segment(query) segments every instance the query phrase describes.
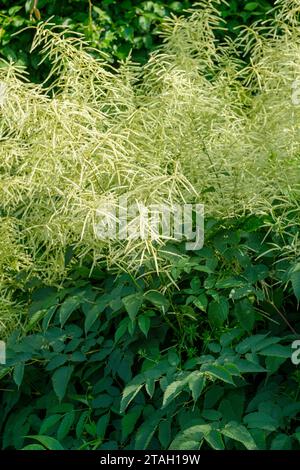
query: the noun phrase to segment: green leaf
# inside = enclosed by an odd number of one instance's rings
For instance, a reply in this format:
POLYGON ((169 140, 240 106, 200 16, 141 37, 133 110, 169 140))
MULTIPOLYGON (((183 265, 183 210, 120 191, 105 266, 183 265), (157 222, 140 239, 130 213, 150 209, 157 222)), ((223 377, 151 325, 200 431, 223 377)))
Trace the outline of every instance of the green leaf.
POLYGON ((57 438, 60 442, 61 441, 68 435, 73 424, 75 419, 75 412, 73 411, 71 411, 64 416, 61 422, 57 432, 57 438))
POLYGON ((168 356, 167 354, 168 359, 168 363, 169 362, 171 366, 177 367, 180 363, 180 358, 177 352, 176 352, 173 348, 168 350, 168 356))
POLYGON ((106 393, 105 393, 98 395, 92 402, 93 409, 94 408, 107 408, 111 405, 113 401, 113 397, 112 397, 106 393))
POLYGON ((222 434, 232 439, 242 443, 246 448, 248 450, 254 450, 257 448, 254 439, 246 428, 246 427, 234 421, 231 421, 222 429, 220 431, 222 434))
POLYGON ((208 373, 212 375, 222 381, 231 384, 235 385, 234 384, 232 377, 232 376, 226 368, 220 365, 216 364, 206 364, 201 367, 201 371, 204 372, 208 373))
POLYGON ((244 329, 245 330, 249 332, 252 331, 255 321, 255 311, 250 301, 246 298, 239 300, 235 305, 234 309, 234 313, 239 323, 244 329))
POLYGON ((134 431, 135 427, 136 424, 140 416, 143 409, 143 406, 139 405, 137 405, 124 415, 121 422, 122 438, 122 442, 124 442, 130 434, 134 431))
POLYGON ((39 432, 42 436, 44 434, 62 419, 62 415, 58 414, 54 414, 44 419, 41 425, 39 432))
POLYGON ((140 329, 147 338, 149 330, 150 329, 151 321, 149 317, 144 315, 138 317, 138 324, 140 329))
POLYGON ((89 309, 85 319, 84 328, 86 333, 89 331, 95 322, 99 317, 99 316, 105 309, 107 304, 106 300, 105 303, 103 300, 103 303, 100 302, 95 305, 90 309, 89 309))
POLYGON ((237 288, 243 286, 243 285, 245 281, 236 277, 229 277, 224 279, 223 279, 216 282, 215 287, 216 289, 220 289, 237 288))
POLYGON ((270 346, 280 342, 282 338, 278 337, 266 337, 254 345, 251 349, 253 352, 257 352, 270 346))
POLYGON ((55 369, 61 366, 67 362, 68 358, 69 357, 65 354, 58 354, 52 358, 47 365, 45 369, 45 370, 50 371, 55 369))
POLYGON ((239 354, 244 354, 249 351, 252 351, 255 347, 258 344, 268 336, 268 334, 259 334, 257 335, 253 335, 244 339, 237 345, 236 350, 239 354))
POLYGON ((46 450, 46 448, 41 445, 37 444, 31 444, 29 445, 28 445, 22 448, 22 450, 35 451, 46 450))
POLYGON ((285 346, 278 344, 273 344, 259 351, 258 354, 268 356, 284 358, 288 359, 290 358, 292 353, 291 346, 285 346))
POLYGON ((139 428, 136 434, 135 442, 134 447, 135 450, 143 450, 147 449, 150 442, 161 420, 163 413, 159 410, 155 412, 147 419, 144 422, 139 428))
POLYGON ((268 267, 262 264, 258 264, 260 265, 255 265, 249 266, 245 269, 244 276, 246 277, 250 284, 253 284, 259 281, 263 280, 268 277, 269 271, 268 267))
POLYGON ((229 310, 229 305, 227 300, 223 297, 221 297, 219 301, 214 301, 210 302, 208 309, 208 317, 209 321, 212 326, 219 327, 223 325, 223 324, 226 320, 228 316, 229 310))
POLYGON ((168 418, 167 419, 160 422, 158 430, 158 438, 161 444, 163 450, 167 449, 170 443, 171 439, 171 420, 172 419, 168 418))
POLYGON ((230 331, 228 331, 220 336, 220 344, 224 347, 229 345, 237 338, 243 333, 243 330, 239 328, 235 328, 230 331))
POLYGON ((169 302, 167 298, 164 295, 157 291, 149 291, 143 296, 154 305, 159 308, 161 308, 165 310, 167 310, 169 306, 169 302))
POLYGON ((48 436, 38 435, 28 435, 27 438, 30 438, 39 441, 46 449, 51 450, 65 450, 57 440, 53 438, 48 436))
POLYGON ((295 271, 293 271, 290 277, 290 278, 292 285, 294 294, 296 297, 298 302, 300 302, 300 266, 299 269, 295 271))
POLYGON ((202 417, 206 419, 206 420, 213 421, 217 421, 222 418, 222 413, 219 412, 219 411, 212 409, 204 409, 202 412, 202 417))
POLYGON ((201 293, 193 302, 193 304, 201 310, 205 312, 206 312, 207 307, 208 303, 208 299, 206 295, 207 294, 201 293))
POLYGON ((105 436, 106 431, 110 421, 110 412, 108 412, 108 413, 100 417, 97 423, 96 427, 96 431, 97 437, 103 440, 105 436))
POLYGON ((251 428, 256 428, 263 429, 267 431, 275 431, 278 426, 277 422, 273 417, 266 413, 262 412, 254 412, 249 414, 244 417, 244 421, 250 429, 251 428))
POLYGON ((125 334, 128 329, 128 325, 130 321, 131 320, 127 317, 120 322, 120 323, 115 333, 114 340, 115 343, 117 343, 125 334))
POLYGON ((215 407, 215 406, 223 395, 224 393, 224 386, 220 386, 219 384, 216 384, 209 388, 205 394, 204 401, 204 408, 209 409, 215 407))
POLYGON ((80 306, 82 299, 81 297, 77 296, 73 297, 69 297, 64 301, 59 310, 59 314, 61 326, 62 328, 66 322, 73 312, 80 306))
POLYGON ((265 368, 264 368, 258 364, 247 360, 241 359, 236 359, 234 362, 241 374, 246 373, 256 373, 267 372, 265 368))
POLYGON ((166 407, 167 405, 179 395, 185 386, 186 384, 186 380, 181 380, 183 381, 175 381, 168 385, 164 393, 163 399, 163 403, 162 408, 166 407))
POLYGON ((81 414, 76 426, 76 436, 78 439, 81 438, 84 430, 85 425, 90 414, 90 411, 85 411, 81 414))
POLYGON ((195 371, 197 372, 192 373, 188 380, 188 386, 192 393, 192 395, 194 402, 196 402, 200 396, 204 388, 205 384, 205 374, 201 372, 195 371))
POLYGON ((279 357, 267 356, 265 359, 265 366, 267 370, 269 375, 273 374, 278 371, 279 367, 286 361, 286 358, 279 357))
POLYGON ((126 385, 125 390, 124 388, 121 401, 120 412, 120 413, 124 413, 126 409, 131 402, 144 385, 145 381, 145 377, 141 374, 140 374, 134 378, 130 383, 126 385))
POLYGON ((259 6, 260 5, 256 2, 250 2, 246 4, 244 8, 246 9, 244 10, 251 11, 256 10, 259 6))
POLYGON ((74 368, 73 366, 65 366, 63 367, 58 368, 60 369, 56 369, 52 377, 52 382, 54 391, 56 394, 60 402, 64 398, 69 381, 73 372, 74 368))
POLYGON ((212 449, 217 450, 224 450, 225 448, 221 433, 220 431, 212 429, 209 433, 205 434, 204 433, 204 438, 207 443, 209 444, 212 449))
POLYGON ((281 433, 277 435, 272 441, 270 449, 273 450, 291 450, 292 448, 292 440, 290 436, 282 433, 281 433))
POLYGON ((212 429, 211 424, 204 424, 202 425, 198 425, 192 426, 179 433, 172 442, 169 448, 171 450, 198 450, 201 446, 204 436, 208 436, 212 429))
POLYGON ((137 314, 142 306, 143 298, 141 294, 131 294, 131 295, 124 297, 122 300, 126 310, 132 322, 134 322, 137 314))
POLYGON ((24 362, 20 362, 14 367, 13 374, 13 379, 16 385, 17 385, 19 388, 22 383, 24 375, 24 366, 25 368, 24 362))

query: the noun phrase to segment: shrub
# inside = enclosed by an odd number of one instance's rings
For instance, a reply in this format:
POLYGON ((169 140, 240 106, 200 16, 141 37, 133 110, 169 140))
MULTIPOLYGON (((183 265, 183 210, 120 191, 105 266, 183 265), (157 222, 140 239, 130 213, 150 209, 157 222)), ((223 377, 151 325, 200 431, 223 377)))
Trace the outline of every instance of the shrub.
MULTIPOLYGON (((214 35, 220 19, 213 2, 205 2, 187 18, 181 17, 166 20, 164 27, 164 45, 152 55, 145 67, 127 61, 118 70, 112 69, 105 59, 92 58, 81 37, 60 28, 52 29, 45 25, 38 26, 32 49, 41 49, 44 59, 52 63, 51 81, 46 81, 43 86, 28 82, 22 69, 4 62, 0 72, 3 95, 1 109, 1 221, 1 245, 10 254, 2 260, 0 280, 3 297, 7 299, 30 278, 41 278, 50 283, 64 278, 72 264, 88 255, 93 257, 93 266, 102 260, 132 271, 148 260, 155 262, 146 268, 160 270, 164 267, 158 251, 163 239, 154 242, 150 240, 103 241, 94 236, 98 210, 107 215, 107 204, 117 207, 119 196, 126 194, 130 202, 173 204, 187 202, 205 203, 207 214, 229 217, 249 211, 267 214, 277 205, 281 205, 281 213, 291 214, 298 206, 299 171, 299 136, 297 124, 300 109, 292 103, 291 91, 298 70, 299 28, 296 22, 297 10, 290 9, 291 2, 281 1, 275 19, 261 34, 259 25, 246 31, 234 42, 228 39, 227 44, 220 44, 214 35), (241 53, 250 55, 250 66, 241 61, 241 53), (280 202, 285 199, 289 200, 285 206, 280 202)), ((299 254, 296 235, 293 240, 295 257, 299 254)), ((299 216, 294 215, 295 227, 299 216)))

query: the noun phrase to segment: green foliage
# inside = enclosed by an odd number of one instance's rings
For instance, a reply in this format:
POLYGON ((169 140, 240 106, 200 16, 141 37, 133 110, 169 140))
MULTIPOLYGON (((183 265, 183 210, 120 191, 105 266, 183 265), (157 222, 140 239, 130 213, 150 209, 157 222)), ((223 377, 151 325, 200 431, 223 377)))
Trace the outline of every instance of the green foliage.
MULTIPOLYGON (((41 71, 37 66, 39 59, 38 55, 29 53, 32 37, 32 33, 29 29, 15 36, 12 35, 24 27, 35 25, 38 20, 46 21, 50 18, 53 23, 67 25, 73 30, 84 34, 87 40, 96 48, 106 52, 115 60, 125 59, 130 52, 135 61, 145 62, 149 53, 161 42, 157 33, 164 18, 173 14, 179 15, 185 13, 185 9, 192 7, 193 2, 188 0, 171 2, 160 0, 151 1, 131 0, 122 1, 112 0, 97 1, 81 0, 72 1, 68 0, 57 1, 47 0, 37 0, 37 9, 34 9, 34 0, 20 1, 12 6, 10 0, 0 2, 0 28, 1 53, 2 57, 28 67, 34 80, 40 79, 41 71)), ((231 33, 236 34, 235 27, 246 23, 250 24, 259 18, 265 18, 267 12, 273 5, 273 1, 267 0, 256 2, 234 0, 220 6, 222 17, 231 33)))
MULTIPOLYGON (((66 449, 225 449, 299 449, 297 418, 300 408, 298 397, 299 377, 290 360, 292 342, 295 337, 286 326, 289 320, 297 330, 300 324, 292 285, 278 280, 277 258, 265 249, 273 245, 271 235, 264 226, 254 232, 243 232, 253 217, 233 221, 226 227, 207 221, 213 228, 205 248, 174 263, 177 286, 162 294, 166 280, 162 274, 158 284, 157 276, 135 280, 128 274, 115 275, 95 269, 88 280, 84 274, 90 267, 77 266, 62 288, 48 290, 41 286, 27 292, 30 301, 30 317, 40 313, 33 330, 24 335, 16 330, 8 340, 7 364, 1 368, 0 425, 3 449, 53 450, 66 449), (235 306, 248 299, 253 312, 251 327, 242 320, 242 308, 237 319, 235 306), (220 323, 218 316, 209 318, 208 311, 217 303, 221 305, 226 302, 226 319, 220 323), (86 322, 92 311, 94 316, 87 329, 86 322), (277 292, 287 290, 284 300, 277 292)), ((184 249, 184 245, 178 245, 176 249, 184 249)))

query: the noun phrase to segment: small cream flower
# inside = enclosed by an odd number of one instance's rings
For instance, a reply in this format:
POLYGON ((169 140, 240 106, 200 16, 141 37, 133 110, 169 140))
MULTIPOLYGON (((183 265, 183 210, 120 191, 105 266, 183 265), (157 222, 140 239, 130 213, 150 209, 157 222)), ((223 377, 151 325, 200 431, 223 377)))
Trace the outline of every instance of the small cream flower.
POLYGON ((3 106, 5 104, 6 92, 6 84, 4 82, 0 82, 0 106, 3 106))

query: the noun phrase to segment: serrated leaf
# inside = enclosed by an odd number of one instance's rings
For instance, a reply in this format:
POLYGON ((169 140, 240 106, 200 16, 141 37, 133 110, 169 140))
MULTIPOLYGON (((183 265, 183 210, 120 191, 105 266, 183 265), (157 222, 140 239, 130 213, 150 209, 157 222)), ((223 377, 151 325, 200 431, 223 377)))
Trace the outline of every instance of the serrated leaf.
POLYGON ((263 429, 267 431, 275 431, 278 426, 277 422, 273 417, 266 413, 262 412, 254 412, 249 414, 244 417, 244 421, 250 429, 251 428, 256 428, 263 429))
POLYGON ((249 332, 252 331, 255 321, 255 311, 250 301, 246 298, 239 300, 235 305, 234 309, 234 313, 239 323, 245 330, 249 332))
POLYGON ((212 326, 219 327, 223 325, 223 324, 226 320, 228 316, 229 310, 229 306, 228 302, 225 298, 221 297, 219 301, 211 301, 208 307, 208 317, 209 321, 212 326))
POLYGON ((246 373, 256 373, 267 372, 265 368, 264 368, 258 364, 247 360, 241 359, 236 359, 234 362, 241 374, 246 373))
POLYGON ((199 425, 192 426, 179 433, 172 442, 168 450, 197 450, 199 449, 204 438, 206 436, 211 432, 212 428, 210 424, 205 424, 199 425))
POLYGON ((97 437, 103 440, 105 436, 106 431, 109 424, 110 418, 110 412, 108 412, 108 413, 100 417, 97 423, 96 427, 96 431, 97 437))
POLYGON ((49 416, 43 420, 39 432, 42 436, 44 434, 62 419, 62 415, 58 414, 54 414, 54 415, 49 416))
POLYGON ((58 354, 52 358, 47 365, 45 369, 45 370, 50 371, 51 371, 61 366, 67 362, 68 358, 69 357, 65 354, 58 354))
POLYGON ((231 373, 224 367, 220 365, 216 364, 205 364, 205 365, 201 367, 201 371, 208 373, 213 376, 222 381, 230 384, 234 384, 231 373))
POLYGON ((124 297, 122 300, 126 310, 132 322, 134 322, 137 314, 139 311, 142 305, 143 299, 141 294, 131 294, 131 295, 124 297))
POLYGON ((22 383, 24 375, 24 369, 25 365, 24 362, 20 362, 14 367, 13 374, 13 379, 16 385, 17 385, 19 388, 22 383))
POLYGON ((61 422, 57 432, 57 438, 60 442, 61 441, 68 435, 73 424, 75 419, 75 412, 73 411, 71 411, 64 416, 61 422))
POLYGON ((95 322, 99 317, 100 314, 105 310, 107 303, 106 301, 101 302, 103 303, 99 302, 90 309, 89 309, 85 319, 84 328, 86 334, 89 331, 95 322))
POLYGON ((147 378, 146 381, 145 387, 146 391, 150 397, 151 399, 153 395, 155 390, 155 379, 149 378, 147 378))
POLYGON ((268 334, 259 334, 257 335, 253 335, 242 340, 236 347, 236 351, 240 354, 244 354, 249 351, 253 350, 254 347, 268 336, 268 334))
POLYGON ((64 301, 59 310, 59 316, 60 320, 61 326, 62 328, 66 322, 73 312, 79 307, 82 300, 82 298, 78 296, 74 296, 76 297, 69 297, 64 301))
POLYGON ((221 433, 219 432, 221 431, 215 430, 214 429, 209 432, 210 433, 204 434, 204 438, 207 443, 209 444, 212 449, 217 450, 224 450, 225 448, 221 433))
POLYGON ((193 304, 197 307, 202 311, 206 312, 207 307, 208 303, 208 299, 206 295, 203 293, 198 296, 197 297, 193 302, 193 304))
POLYGON ((150 329, 151 321, 149 317, 144 315, 142 315, 138 317, 138 324, 140 329, 147 338, 149 330, 150 329))
POLYGON ((239 337, 243 332, 244 331, 240 328, 234 328, 234 329, 225 333, 221 335, 220 340, 220 344, 224 347, 230 345, 233 341, 235 339, 239 337))
POLYGON ((168 385, 164 393, 163 399, 163 403, 162 408, 166 407, 169 403, 177 397, 185 386, 186 385, 186 381, 175 381, 168 385))
POLYGON ((246 448, 248 450, 254 450, 257 448, 254 439, 246 428, 246 427, 236 422, 232 421, 228 423, 227 423, 225 427, 219 431, 224 435, 232 439, 242 443, 246 448))
POLYGON ((274 437, 271 444, 270 450, 282 450, 280 451, 287 450, 291 450, 292 448, 292 440, 290 436, 282 433, 281 433, 274 437))
POLYGON ((291 273, 290 279, 292 284, 294 294, 297 299, 298 302, 300 302, 300 269, 291 273))
POLYGON ((115 333, 114 340, 116 344, 124 335, 128 329, 128 324, 130 320, 128 317, 125 317, 120 323, 115 333))
POLYGON ((85 411, 81 414, 76 426, 76 436, 78 439, 81 438, 84 430, 85 425, 90 414, 90 412, 89 411, 85 411))
POLYGON ((205 384, 205 374, 201 372, 195 372, 193 373, 192 373, 188 380, 188 386, 192 393, 192 395, 194 402, 196 402, 200 396, 204 388, 205 384))
POLYGON ((123 392, 121 402, 120 409, 120 413, 124 413, 126 409, 131 402, 144 385, 145 381, 145 377, 141 374, 137 376, 128 384, 127 384, 123 392))
POLYGON ((65 366, 63 367, 58 368, 60 369, 56 369, 52 377, 52 382, 54 391, 56 394, 60 402, 63 398, 64 398, 69 381, 73 372, 74 368, 73 366, 65 366))
POLYGON ((143 409, 143 406, 139 405, 137 405, 124 415, 121 422, 122 438, 122 442, 124 442, 133 431, 143 409))
POLYGON ((169 306, 169 302, 167 298, 164 295, 157 291, 149 291, 143 296, 154 305, 159 308, 163 308, 163 309, 167 310, 169 306))
POLYGON ((170 418, 165 420, 161 421, 158 428, 158 438, 161 444, 163 450, 167 449, 170 443, 171 439, 171 422, 170 418))
POLYGON ((92 404, 93 408, 107 408, 111 405, 113 401, 113 397, 106 393, 103 393, 99 395, 92 401, 92 404))
POLYGON ((289 359, 291 356, 291 346, 285 346, 278 344, 273 344, 259 351, 258 350, 258 354, 266 356, 278 357, 283 358, 289 359))
POLYGON ((136 450, 143 450, 147 449, 150 442, 158 426, 163 414, 159 409, 152 415, 147 419, 144 422, 139 428, 136 434, 134 448, 136 450))

